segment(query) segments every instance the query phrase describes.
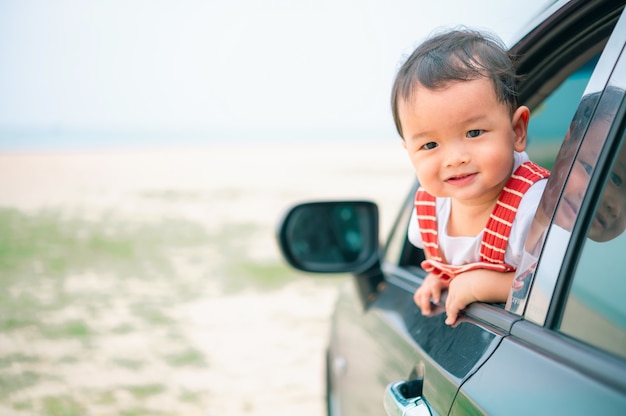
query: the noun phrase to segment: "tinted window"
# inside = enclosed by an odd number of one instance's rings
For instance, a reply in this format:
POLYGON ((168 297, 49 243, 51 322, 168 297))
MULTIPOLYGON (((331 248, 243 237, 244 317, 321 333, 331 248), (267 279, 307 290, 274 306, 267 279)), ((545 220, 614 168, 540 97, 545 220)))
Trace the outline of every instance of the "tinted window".
POLYGON ((414 184, 405 201, 398 217, 388 238, 384 255, 385 261, 402 266, 412 266, 419 265, 424 258, 422 251, 408 242, 407 235, 407 230, 410 216, 414 214, 414 196, 417 189, 417 184, 414 184))
POLYGON ((538 106, 532 111, 531 120, 528 127, 528 139, 529 147, 527 152, 532 160, 545 167, 551 169, 556 155, 592 73, 599 59, 599 55, 597 55, 572 74, 538 106))
MULTIPOLYGON (((604 178, 603 191, 597 201, 593 216, 591 217, 586 241, 570 288, 560 326, 560 331, 573 337, 622 357, 626 359, 626 256, 626 234, 624 230, 626 226, 626 147, 622 136, 622 145, 604 178)), ((577 163, 581 172, 590 171, 593 166, 584 163, 585 147, 583 143, 577 163)))
MULTIPOLYGON (((565 129, 558 158, 552 167, 552 172, 528 235, 524 253, 506 306, 509 311, 520 314, 524 313, 529 294, 534 300, 533 305, 526 313, 526 317, 534 322, 542 324, 550 304, 551 294, 557 279, 561 265, 561 261, 568 245, 570 233, 575 222, 592 173, 617 108, 615 98, 621 94, 613 94, 611 100, 603 100, 601 108, 596 111, 600 98, 601 92, 588 93, 576 102, 578 108, 565 129), (529 292, 537 266, 537 273, 543 276, 541 282, 533 287, 534 295, 529 292), (543 247, 542 262, 537 262, 543 247), (552 222, 549 229, 545 228, 552 222)), ((577 80, 583 74, 588 73, 586 68, 596 63, 596 57, 569 78, 577 80)))

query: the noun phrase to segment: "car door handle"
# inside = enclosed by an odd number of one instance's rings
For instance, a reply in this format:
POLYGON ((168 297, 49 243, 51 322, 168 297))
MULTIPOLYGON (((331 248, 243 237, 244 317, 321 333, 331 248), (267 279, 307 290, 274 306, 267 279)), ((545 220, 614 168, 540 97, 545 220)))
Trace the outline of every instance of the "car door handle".
POLYGON ((408 381, 402 381, 389 384, 385 390, 384 397, 384 404, 385 410, 388 416, 432 416, 428 405, 421 395, 422 391, 423 379, 416 379, 408 381))

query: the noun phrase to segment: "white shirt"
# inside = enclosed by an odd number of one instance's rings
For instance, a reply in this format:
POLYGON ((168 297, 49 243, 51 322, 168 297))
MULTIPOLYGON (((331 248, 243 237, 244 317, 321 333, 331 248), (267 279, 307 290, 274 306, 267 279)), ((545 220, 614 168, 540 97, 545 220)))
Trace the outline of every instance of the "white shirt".
MULTIPOLYGON (((451 197, 436 198, 436 206, 439 248, 448 264, 459 266, 480 261, 480 249, 483 234, 482 230, 477 236, 449 236, 447 232, 451 206, 451 197)), ((517 267, 521 259, 527 234, 546 184, 547 180, 543 179, 533 184, 524 195, 518 208, 511 230, 505 254, 505 262, 512 266, 517 267)), ((422 240, 417 215, 411 215, 408 231, 408 239, 416 247, 423 248, 422 240)), ((514 170, 529 159, 525 152, 514 152, 514 170)))

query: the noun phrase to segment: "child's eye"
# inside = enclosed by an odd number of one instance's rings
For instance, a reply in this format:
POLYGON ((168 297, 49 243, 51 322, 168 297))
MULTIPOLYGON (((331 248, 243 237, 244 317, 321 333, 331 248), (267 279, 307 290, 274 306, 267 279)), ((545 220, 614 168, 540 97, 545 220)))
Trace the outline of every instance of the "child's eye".
POLYGON ((424 144, 421 148, 425 150, 431 150, 437 147, 439 145, 435 142, 429 142, 425 144, 424 144))
POLYGON ((591 174, 593 170, 593 166, 583 161, 580 161, 580 162, 583 167, 585 171, 588 175, 592 175, 591 174))
POLYGON ((470 130, 466 133, 466 137, 471 138, 475 138, 481 135, 485 131, 478 129, 473 129, 475 130, 470 130))
POLYGON ((622 178, 617 174, 613 172, 608 176, 610 176, 610 180, 615 186, 620 187, 622 186, 623 182, 622 178))

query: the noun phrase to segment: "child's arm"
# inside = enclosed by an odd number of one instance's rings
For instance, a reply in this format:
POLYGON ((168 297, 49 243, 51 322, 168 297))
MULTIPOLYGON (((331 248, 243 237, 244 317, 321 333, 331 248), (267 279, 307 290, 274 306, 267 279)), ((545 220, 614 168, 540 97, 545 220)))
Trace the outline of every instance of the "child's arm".
POLYGON ((460 274, 451 281, 449 285, 449 290, 445 306, 447 315, 446 324, 452 325, 456 322, 459 312, 473 302, 502 303, 506 301, 516 272, 509 272, 505 273, 486 269, 477 269, 460 274))

